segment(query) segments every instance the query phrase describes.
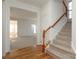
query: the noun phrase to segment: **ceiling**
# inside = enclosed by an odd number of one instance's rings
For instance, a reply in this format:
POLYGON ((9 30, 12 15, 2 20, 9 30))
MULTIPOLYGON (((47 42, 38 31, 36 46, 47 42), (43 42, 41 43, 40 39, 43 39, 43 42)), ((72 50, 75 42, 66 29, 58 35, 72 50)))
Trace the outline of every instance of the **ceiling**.
MULTIPOLYGON (((33 5, 40 8, 42 6, 50 0, 17 0, 15 1, 23 2, 24 3, 33 5)), ((67 2, 71 2, 73 0, 66 0, 67 2)), ((3 1, 5 0, 1 0, 3 1)))
MULTIPOLYGON (((16 0, 27 4, 30 4, 40 8, 42 6, 50 0, 16 0)), ((69 2, 73 0, 67 0, 69 2)))
POLYGON ((37 7, 41 7, 42 6, 48 1, 50 0, 16 0, 18 1, 29 4, 33 5, 37 7))
MULTIPOLYGON (((37 14, 36 13, 31 11, 25 10, 18 8, 11 7, 10 11, 11 15, 10 13, 11 17, 11 18, 22 19, 26 19, 31 18, 32 19, 37 17, 37 14)), ((29 4, 33 5, 37 7, 41 7, 42 6, 48 1, 50 0, 16 0, 18 1, 29 4)), ((69 2, 69 1, 73 1, 71 0, 65 0, 69 2)))
POLYGON ((10 12, 10 17, 16 19, 32 19, 37 17, 37 13, 31 11, 25 10, 18 8, 11 7, 10 12))

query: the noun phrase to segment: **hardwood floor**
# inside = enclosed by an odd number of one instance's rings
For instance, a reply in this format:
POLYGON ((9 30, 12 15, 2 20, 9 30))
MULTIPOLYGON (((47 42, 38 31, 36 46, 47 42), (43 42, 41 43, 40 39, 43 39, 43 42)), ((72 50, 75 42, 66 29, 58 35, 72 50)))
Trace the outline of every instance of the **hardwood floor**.
POLYGON ((26 48, 18 49, 5 56, 3 59, 55 59, 55 58, 47 54, 42 53, 41 49, 42 51, 41 46, 36 46, 38 47, 30 47, 26 48))

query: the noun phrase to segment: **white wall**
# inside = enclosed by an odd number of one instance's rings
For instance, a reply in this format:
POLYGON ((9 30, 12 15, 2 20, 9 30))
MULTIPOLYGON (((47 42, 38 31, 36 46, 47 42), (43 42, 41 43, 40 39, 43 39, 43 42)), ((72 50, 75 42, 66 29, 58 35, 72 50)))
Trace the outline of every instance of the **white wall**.
POLYGON ((3 41, 2 46, 2 55, 4 56, 6 52, 10 51, 10 46, 9 33, 9 23, 10 13, 10 9, 6 2, 3 2, 2 10, 3 8, 2 15, 2 43, 3 41))
POLYGON ((76 53, 76 1, 74 0, 71 2, 73 3, 72 8, 73 9, 72 12, 72 47, 75 53, 76 53))
POLYGON ((32 28, 32 24, 38 25, 36 23, 36 18, 35 20, 27 19, 23 20, 25 19, 21 19, 17 20, 18 22, 18 36, 30 36, 34 35, 32 28))
POLYGON ((10 46, 11 50, 12 51, 16 49, 29 47, 33 46, 31 47, 36 46, 36 42, 37 44, 36 39, 34 36, 21 36, 23 37, 19 37, 14 40, 11 40, 11 48, 10 46))
POLYGON ((11 40, 11 51, 15 51, 13 50, 21 48, 31 47, 32 45, 32 47, 35 46, 36 46, 37 41, 36 43, 37 38, 36 40, 35 36, 22 36, 15 39, 16 40, 11 40))
MULTIPOLYGON (((49 2, 47 2, 47 4, 44 5, 43 7, 41 8, 41 14, 40 15, 41 15, 41 20, 40 20, 40 23, 41 23, 41 40, 42 40, 42 31, 43 31, 43 29, 49 28, 48 27, 56 22, 58 19, 65 12, 64 6, 63 7, 62 0, 49 0, 49 2)), ((61 21, 58 26, 56 26, 57 28, 52 29, 52 31, 50 30, 49 34, 46 34, 50 36, 50 38, 47 39, 53 39, 53 35, 55 37, 56 34, 63 26, 67 22, 67 18, 65 17, 63 18, 63 21, 61 21), (52 35, 51 33, 53 33, 52 35), (61 25, 61 26, 60 25, 61 25), (59 27, 60 26, 60 27, 59 27)), ((41 41, 40 42, 41 42, 41 41)))

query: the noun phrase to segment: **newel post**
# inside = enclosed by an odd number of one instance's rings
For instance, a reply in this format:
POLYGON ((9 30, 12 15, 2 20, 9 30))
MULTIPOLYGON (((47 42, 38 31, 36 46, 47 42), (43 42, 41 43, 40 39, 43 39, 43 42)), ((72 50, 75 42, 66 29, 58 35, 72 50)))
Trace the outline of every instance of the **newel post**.
POLYGON ((42 52, 45 52, 45 30, 43 30, 43 38, 42 36, 43 40, 42 49, 42 52))

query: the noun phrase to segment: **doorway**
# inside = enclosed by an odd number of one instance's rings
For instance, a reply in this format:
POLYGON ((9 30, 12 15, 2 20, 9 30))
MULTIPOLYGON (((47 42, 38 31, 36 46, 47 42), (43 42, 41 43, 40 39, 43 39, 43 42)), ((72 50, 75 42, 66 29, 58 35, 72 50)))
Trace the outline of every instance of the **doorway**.
POLYGON ((9 32, 10 36, 9 34, 10 39, 10 43, 11 51, 18 49, 27 47, 31 46, 35 46, 37 43, 37 25, 38 27, 37 22, 37 13, 35 12, 30 11, 21 9, 20 8, 10 7, 10 22, 9 20, 10 30, 9 32))

